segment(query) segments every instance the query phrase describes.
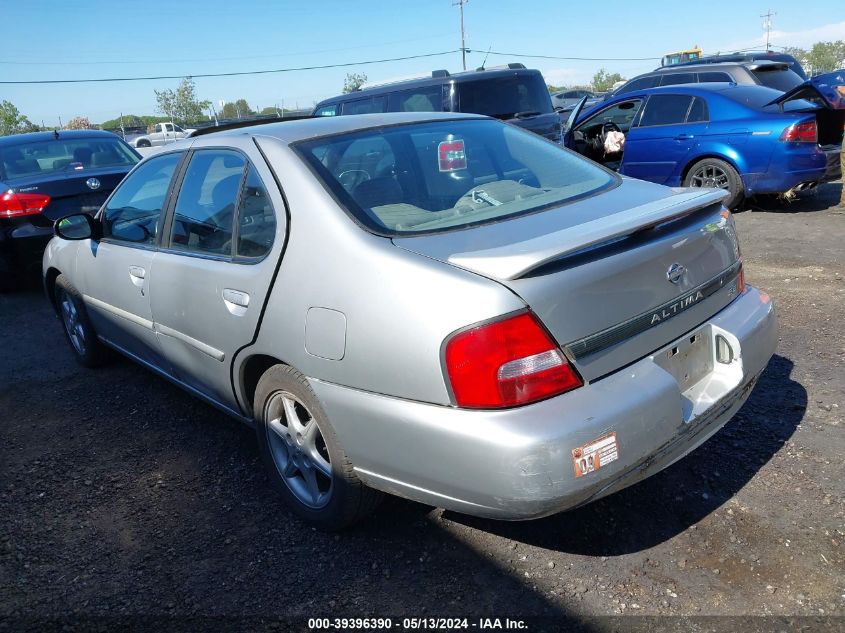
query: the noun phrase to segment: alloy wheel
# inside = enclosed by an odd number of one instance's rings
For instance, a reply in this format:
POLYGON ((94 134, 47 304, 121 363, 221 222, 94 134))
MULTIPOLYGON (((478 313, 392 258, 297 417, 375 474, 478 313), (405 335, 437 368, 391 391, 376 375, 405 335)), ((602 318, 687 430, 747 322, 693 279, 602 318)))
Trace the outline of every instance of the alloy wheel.
POLYGON ((697 187, 712 187, 730 190, 730 181, 728 175, 724 170, 717 166, 712 164, 703 164, 695 169, 690 176, 690 186, 697 187))
POLYGON ((305 405, 294 395, 284 390, 272 395, 267 403, 265 412, 266 428, 271 455, 278 472, 293 495, 304 505, 313 509, 324 507, 330 500, 333 484, 331 460, 324 438, 313 416, 305 405))
POLYGON ((62 320, 70 341, 75 350, 80 356, 84 356, 86 349, 85 343, 86 339, 86 334, 84 326, 81 320, 79 311, 74 301, 65 290, 61 290, 59 294, 59 298, 62 320))

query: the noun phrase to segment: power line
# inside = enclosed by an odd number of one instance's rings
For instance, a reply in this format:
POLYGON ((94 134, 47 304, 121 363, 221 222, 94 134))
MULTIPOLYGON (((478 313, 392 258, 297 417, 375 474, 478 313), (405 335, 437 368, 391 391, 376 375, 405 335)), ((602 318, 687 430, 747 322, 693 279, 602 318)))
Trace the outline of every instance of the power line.
POLYGON ((0 84, 6 85, 41 84, 94 83, 159 80, 170 79, 181 79, 187 76, 194 78, 224 77, 268 74, 347 67, 433 57, 446 55, 460 52, 460 48, 446 51, 390 58, 354 62, 263 70, 216 73, 184 73, 177 75, 132 77, 118 77, 74 79, 25 80, 17 81, 0 80, 0 84))
POLYGON ((652 61, 662 59, 659 57, 626 58, 579 57, 567 56, 536 55, 506 52, 475 50, 467 49, 467 52, 488 53, 492 55, 505 56, 520 58, 527 58, 546 59, 559 60, 582 61, 652 61))

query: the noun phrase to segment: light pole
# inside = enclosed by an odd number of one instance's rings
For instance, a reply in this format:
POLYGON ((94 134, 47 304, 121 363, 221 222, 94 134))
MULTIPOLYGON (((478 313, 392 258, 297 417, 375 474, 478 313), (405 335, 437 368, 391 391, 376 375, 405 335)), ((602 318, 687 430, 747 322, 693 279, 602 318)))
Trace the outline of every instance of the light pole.
POLYGON ((461 31, 461 49, 463 70, 466 71, 466 54, 465 39, 464 16, 464 5, 467 4, 469 0, 453 0, 453 6, 459 6, 460 11, 461 31))

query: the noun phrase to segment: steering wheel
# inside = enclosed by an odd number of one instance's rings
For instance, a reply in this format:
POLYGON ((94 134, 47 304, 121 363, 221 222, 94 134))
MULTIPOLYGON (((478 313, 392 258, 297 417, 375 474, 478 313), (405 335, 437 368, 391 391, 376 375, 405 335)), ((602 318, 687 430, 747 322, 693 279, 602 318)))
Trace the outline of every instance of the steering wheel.
POLYGON ((357 169, 350 169, 340 173, 337 179, 340 184, 346 189, 349 189, 355 185, 359 184, 364 181, 370 180, 371 178, 370 174, 366 171, 357 169))
POLYGON ((614 131, 621 132, 621 130, 617 124, 611 121, 603 123, 600 136, 603 145, 610 131, 614 131))

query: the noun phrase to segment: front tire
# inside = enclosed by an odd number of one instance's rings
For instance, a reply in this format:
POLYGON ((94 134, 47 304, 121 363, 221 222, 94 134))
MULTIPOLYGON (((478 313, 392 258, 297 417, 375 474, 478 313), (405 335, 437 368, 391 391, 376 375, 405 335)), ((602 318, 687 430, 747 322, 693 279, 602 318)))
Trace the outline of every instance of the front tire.
POLYGON ((85 367, 92 368, 100 366, 108 360, 109 351, 99 340, 87 314, 81 295, 72 285, 64 275, 60 274, 56 279, 54 289, 55 304, 67 339, 77 361, 85 367))
POLYGON ((340 445, 323 409, 305 377, 293 368, 285 365, 276 365, 267 370, 257 385, 254 401, 257 438, 260 452, 274 486, 292 511, 305 521, 326 530, 334 531, 346 528, 369 514, 381 500, 381 494, 365 486, 355 475, 352 465, 340 445))
POLYGON ((144 139, 137 141, 136 147, 139 148, 147 148, 151 147, 151 142, 148 140, 144 139))
POLYGON ((742 181, 736 169, 726 161, 714 158, 706 158, 694 163, 687 173, 683 183, 687 187, 714 187, 723 189, 729 192, 729 196, 724 203, 727 208, 732 210, 738 207, 744 198, 744 189, 742 181))

